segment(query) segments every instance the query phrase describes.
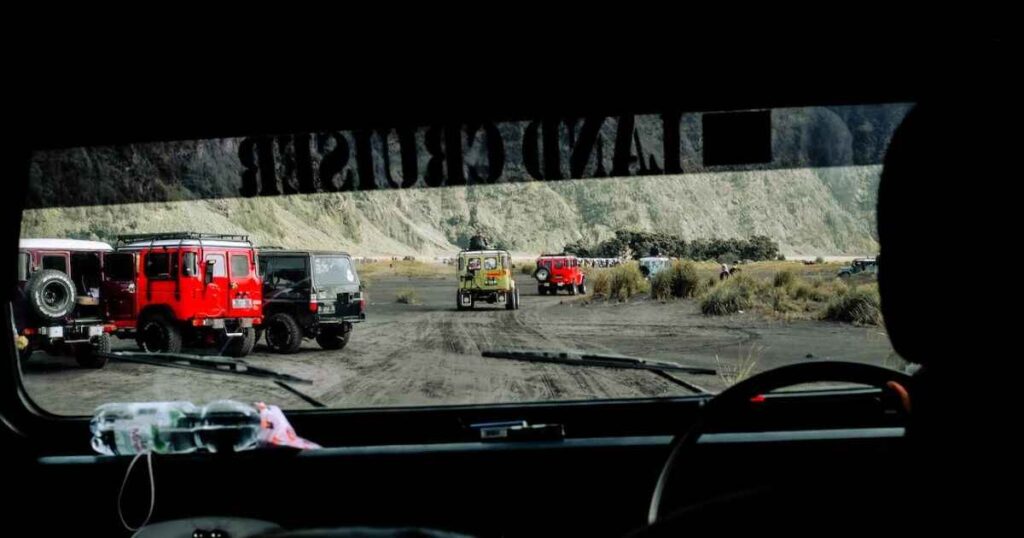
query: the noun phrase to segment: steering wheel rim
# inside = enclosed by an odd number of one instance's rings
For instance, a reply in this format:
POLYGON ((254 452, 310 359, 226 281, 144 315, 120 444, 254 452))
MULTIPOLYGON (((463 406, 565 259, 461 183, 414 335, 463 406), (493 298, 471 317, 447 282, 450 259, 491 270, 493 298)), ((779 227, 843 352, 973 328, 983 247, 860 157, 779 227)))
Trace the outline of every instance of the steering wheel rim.
POLYGON ((692 448, 703 434, 707 425, 723 410, 748 401, 756 396, 787 387, 806 383, 823 382, 847 382, 870 386, 886 390, 889 382, 896 382, 905 386, 911 377, 902 372, 868 364, 842 361, 820 361, 783 366, 757 374, 735 384, 716 395, 702 407, 695 422, 684 432, 676 436, 671 443, 669 455, 659 475, 648 512, 648 525, 657 522, 666 488, 679 455, 692 448))

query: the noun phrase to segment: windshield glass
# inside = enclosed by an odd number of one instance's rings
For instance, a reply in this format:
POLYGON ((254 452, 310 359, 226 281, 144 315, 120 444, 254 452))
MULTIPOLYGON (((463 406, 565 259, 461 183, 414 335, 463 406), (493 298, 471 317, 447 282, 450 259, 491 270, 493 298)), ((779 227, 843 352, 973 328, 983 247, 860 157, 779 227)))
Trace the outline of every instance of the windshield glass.
MULTIPOLYGON (((357 132, 347 130, 48 150, 33 152, 21 239, 94 240, 116 245, 119 234, 162 234, 152 247, 138 246, 128 255, 105 254, 99 297, 86 297, 96 285, 73 274, 74 293, 57 296, 51 307, 95 322, 100 330, 80 324, 51 332, 67 318, 40 319, 26 292, 14 307, 24 382, 30 397, 51 413, 85 414, 110 401, 240 399, 308 409, 310 398, 332 408, 472 404, 689 396, 702 390, 716 392, 759 371, 811 360, 849 360, 901 368, 882 326, 877 285, 875 208, 881 164, 890 139, 911 104, 792 108, 743 112, 771 119, 762 150, 746 161, 724 162, 729 142, 751 137, 712 137, 715 112, 512 121, 357 132), (305 398, 261 378, 153 366, 153 361, 111 359, 101 368, 80 365, 83 348, 100 349, 107 337, 114 352, 238 357, 277 374, 306 380, 305 398), (649 370, 671 362, 676 383, 649 370), (242 254, 255 246, 260 270, 242 254), (546 353, 583 357, 570 363, 546 353)), ((68 271, 64 253, 21 247, 19 290, 29 289, 33 275, 51 268, 68 271)))
POLYGON ((313 260, 313 282, 315 286, 337 286, 354 284, 358 284, 358 279, 348 259, 341 256, 316 256, 313 260))

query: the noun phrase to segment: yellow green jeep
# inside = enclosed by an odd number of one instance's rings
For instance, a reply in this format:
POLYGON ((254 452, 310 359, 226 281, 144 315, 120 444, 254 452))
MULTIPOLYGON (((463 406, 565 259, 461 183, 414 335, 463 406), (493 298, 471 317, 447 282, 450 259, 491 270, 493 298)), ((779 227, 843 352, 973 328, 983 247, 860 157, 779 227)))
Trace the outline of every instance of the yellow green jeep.
POLYGON ((458 288, 456 302, 458 310, 472 309, 477 302, 484 301, 490 304, 503 304, 507 310, 519 309, 519 293, 512 275, 510 254, 503 250, 485 249, 487 250, 466 250, 459 253, 457 263, 458 288))

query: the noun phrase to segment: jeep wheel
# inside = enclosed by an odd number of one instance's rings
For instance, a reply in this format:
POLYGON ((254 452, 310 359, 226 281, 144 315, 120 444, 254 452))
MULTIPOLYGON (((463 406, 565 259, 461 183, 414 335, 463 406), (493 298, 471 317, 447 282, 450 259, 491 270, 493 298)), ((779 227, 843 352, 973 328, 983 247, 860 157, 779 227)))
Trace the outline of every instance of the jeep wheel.
POLYGON ((220 333, 218 340, 219 346, 222 351, 223 355, 233 357, 243 357, 249 354, 252 350, 256 341, 256 333, 255 329, 250 327, 242 330, 243 333, 241 337, 236 336, 227 341, 226 333, 220 333))
POLYGON ((102 334, 96 338, 94 342, 80 344, 76 344, 73 349, 73 353, 78 364, 83 367, 88 368, 103 368, 108 361, 108 357, 99 355, 97 353, 110 353, 111 349, 111 338, 109 334, 102 334))
POLYGON ((571 295, 576 295, 577 291, 576 285, 572 283, 571 282, 568 286, 568 294, 571 295))
POLYGON ((75 306, 76 287, 69 276, 62 271, 50 269, 45 269, 36 272, 30 278, 26 287, 26 292, 30 308, 33 314, 46 321, 54 321, 59 320, 70 314, 75 306))
POLYGON ((177 353, 181 351, 182 345, 182 336, 181 331, 177 324, 162 315, 146 316, 139 324, 137 342, 144 351, 151 352, 158 352, 177 353))
POLYGON ((339 350, 344 348, 348 343, 351 333, 351 327, 346 330, 337 329, 327 330, 322 330, 315 339, 322 349, 329 350, 339 350))
POLYGON ((587 293, 585 280, 579 284, 578 289, 579 294, 584 295, 587 293))
POLYGON ((520 296, 518 288, 516 288, 514 292, 514 309, 517 310, 520 308, 520 296))
POLYGON ((515 293, 513 289, 512 291, 506 292, 505 297, 505 306, 507 310, 514 310, 516 305, 515 304, 515 293))
POLYGON ((462 310, 473 309, 475 302, 471 294, 468 295, 470 300, 468 305, 464 305, 462 301, 462 294, 458 292, 456 296, 457 306, 457 310, 462 310))
POLYGON ((546 268, 540 267, 533 274, 534 278, 540 282, 544 282, 548 279, 550 275, 550 271, 546 268))
POLYGON ((302 331, 298 324, 292 316, 286 313, 280 313, 270 316, 265 325, 266 339, 268 345, 273 351, 284 354, 296 353, 300 348, 303 337, 302 331))

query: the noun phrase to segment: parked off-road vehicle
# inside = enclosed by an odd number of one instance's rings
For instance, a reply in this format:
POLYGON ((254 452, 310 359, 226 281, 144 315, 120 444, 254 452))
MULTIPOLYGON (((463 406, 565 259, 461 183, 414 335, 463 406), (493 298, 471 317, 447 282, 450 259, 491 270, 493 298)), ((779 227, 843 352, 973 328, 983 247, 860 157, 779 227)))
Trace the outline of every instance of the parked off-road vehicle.
POLYGON ((81 367, 102 368, 108 360, 95 352, 109 352, 111 343, 110 334, 115 328, 106 321, 101 292, 105 257, 114 250, 108 243, 66 239, 21 239, 19 244, 18 263, 18 294, 13 306, 20 354, 23 360, 40 348, 52 354, 72 354, 81 367))
POLYGON ((671 265, 671 261, 668 257, 654 256, 644 257, 639 259, 639 269, 645 278, 650 279, 654 277, 658 273, 670 267, 671 265))
POLYGON ((260 273, 263 278, 263 323, 257 329, 257 340, 265 333, 268 346, 279 353, 294 353, 298 350, 304 338, 314 338, 323 349, 336 350, 344 348, 348 342, 355 323, 365 320, 366 302, 354 263, 348 253, 331 251, 286 250, 261 248, 259 252, 260 273))
POLYGON ((177 353, 184 346, 216 346, 226 355, 239 357, 248 355, 256 341, 255 327, 262 321, 262 285, 257 271, 256 252, 247 236, 185 232, 166 233, 123 235, 118 237, 115 253, 108 254, 103 292, 107 300, 108 317, 116 326, 119 338, 134 338, 140 348, 146 351, 177 353))
POLYGON ((580 268, 580 260, 573 255, 565 254, 542 254, 536 261, 536 268, 533 275, 538 282, 538 294, 542 295, 549 294, 556 295, 559 290, 566 290, 571 295, 586 293, 586 278, 580 268))
POLYGON ((847 278, 859 273, 873 274, 877 274, 877 261, 873 258, 859 258, 853 260, 850 266, 841 267, 837 275, 840 278, 847 278))
POLYGON ((512 275, 510 254, 503 250, 466 250, 460 252, 457 259, 458 288, 456 298, 457 310, 472 309, 479 301, 491 304, 502 304, 509 310, 519 309, 519 292, 512 275))

